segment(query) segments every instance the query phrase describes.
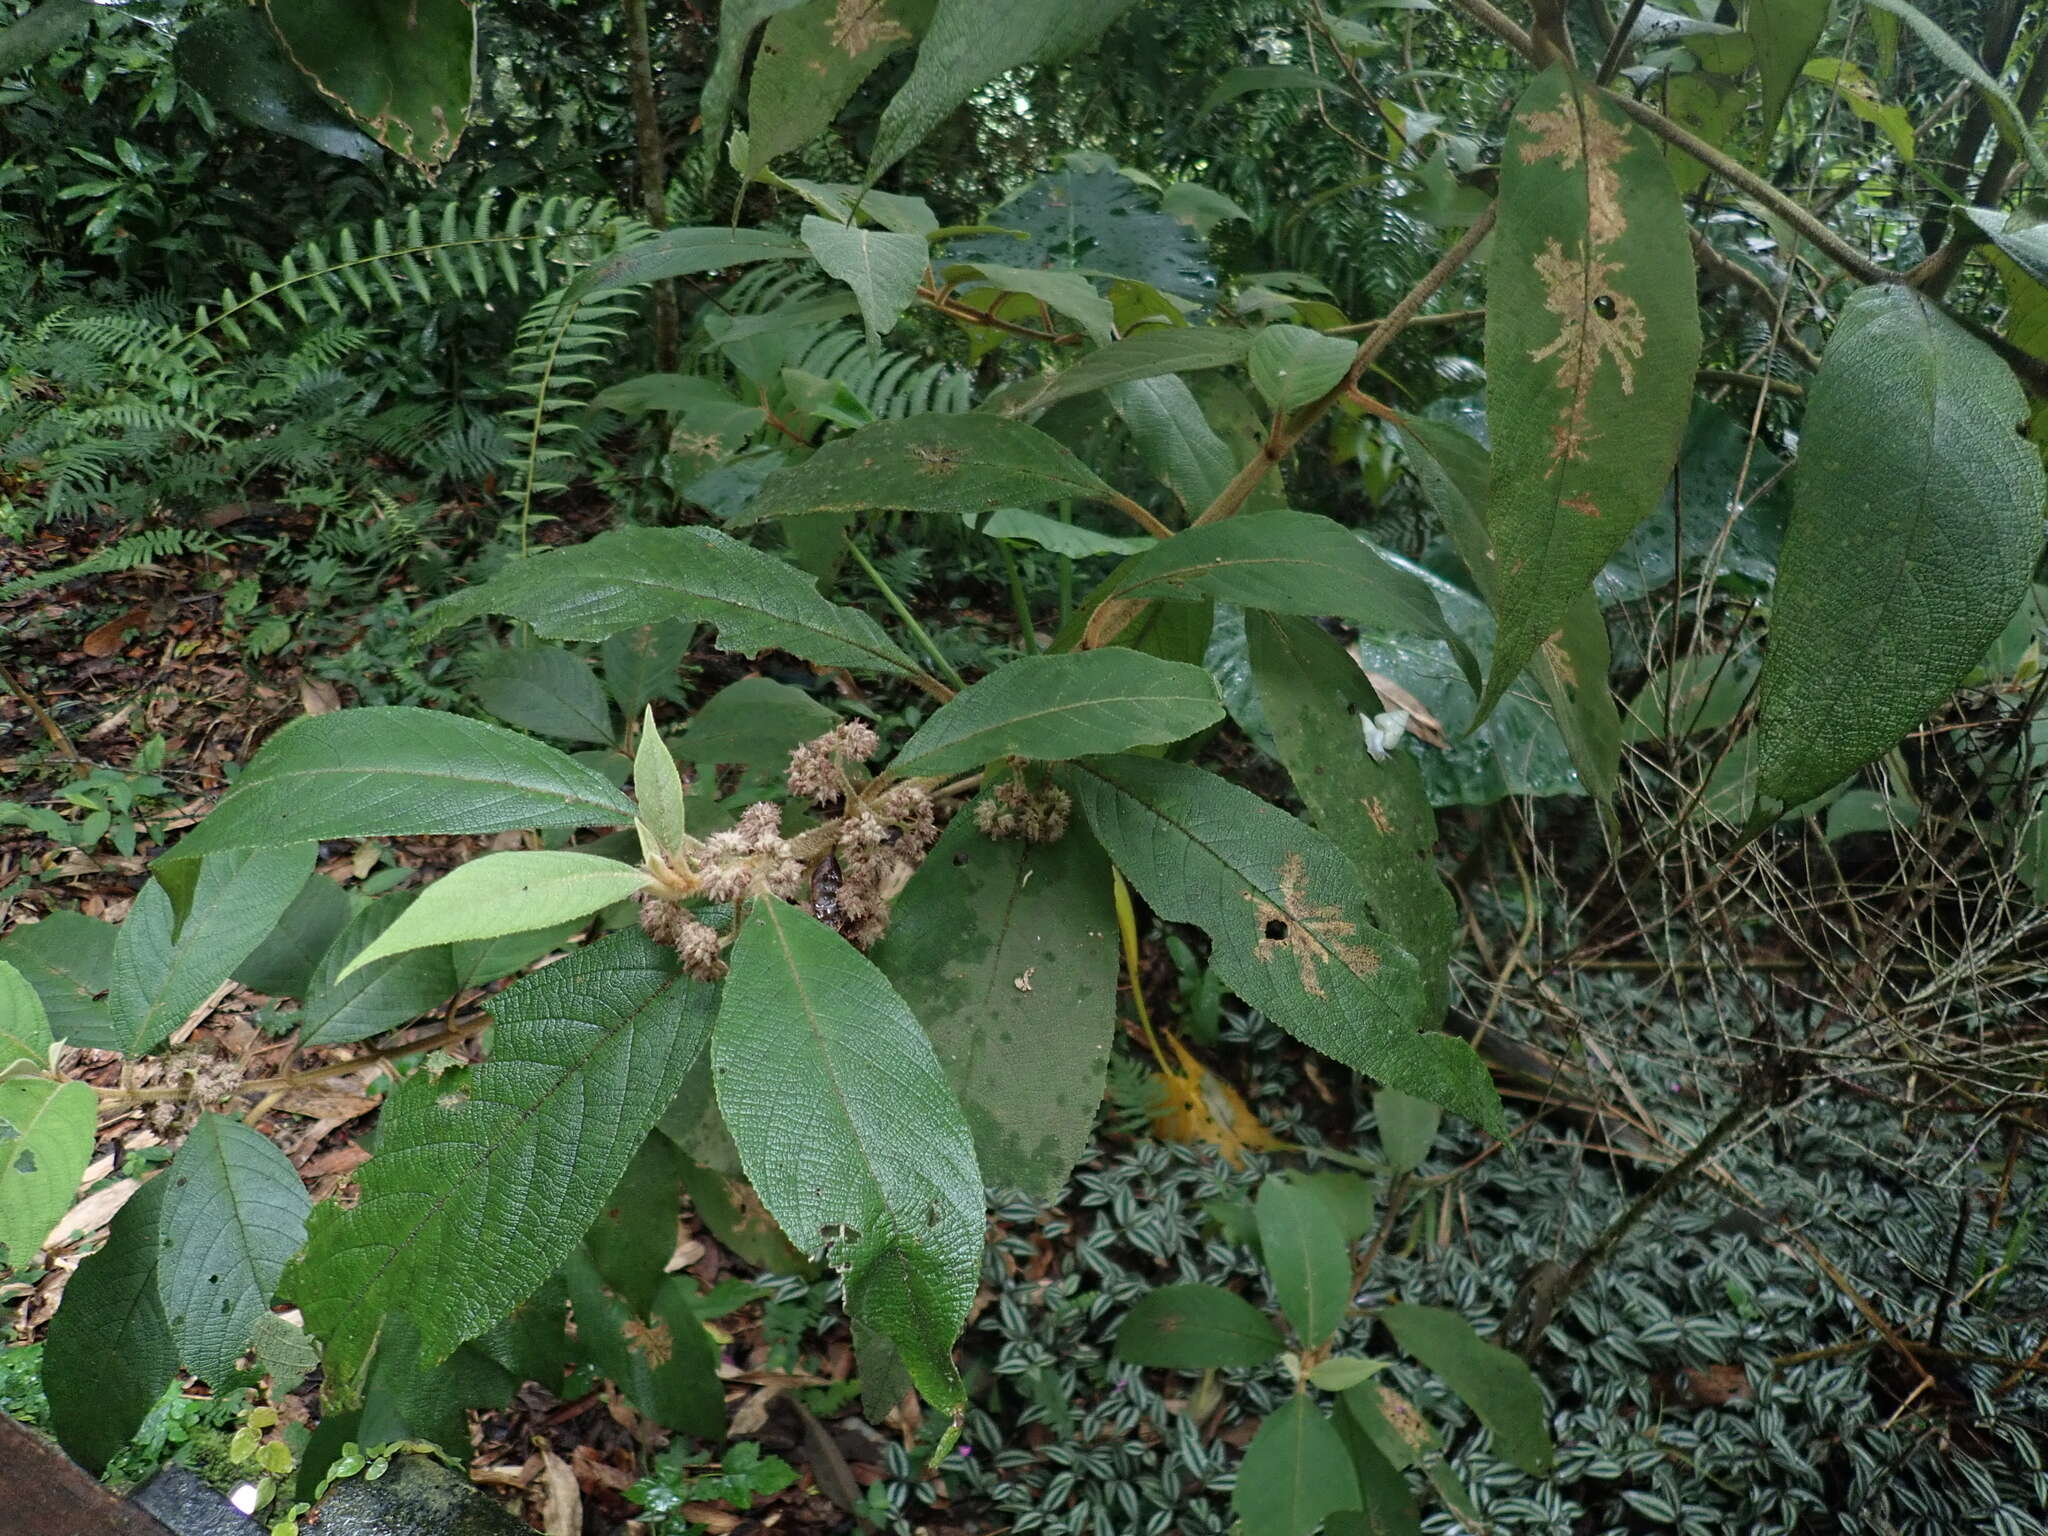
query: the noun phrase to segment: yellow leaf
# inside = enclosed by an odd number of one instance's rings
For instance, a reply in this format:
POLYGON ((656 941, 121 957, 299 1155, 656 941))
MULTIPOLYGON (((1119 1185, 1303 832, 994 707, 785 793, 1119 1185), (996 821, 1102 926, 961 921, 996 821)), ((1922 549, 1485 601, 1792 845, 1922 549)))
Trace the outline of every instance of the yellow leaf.
POLYGON ((1178 1065, 1153 1075, 1165 1092, 1165 1104, 1152 1121, 1154 1130, 1162 1139, 1190 1144, 1204 1144, 1216 1147, 1233 1166, 1242 1166, 1246 1151, 1271 1151, 1283 1146, 1262 1124, 1236 1089, 1207 1070, 1176 1036, 1162 1031, 1178 1065))

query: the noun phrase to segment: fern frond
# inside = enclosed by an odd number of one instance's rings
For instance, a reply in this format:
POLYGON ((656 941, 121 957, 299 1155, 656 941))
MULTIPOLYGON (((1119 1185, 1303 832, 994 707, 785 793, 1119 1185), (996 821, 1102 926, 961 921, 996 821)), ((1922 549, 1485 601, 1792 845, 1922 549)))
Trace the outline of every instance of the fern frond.
POLYGON ((221 548, 219 539, 213 535, 176 527, 150 529, 122 539, 105 549, 72 564, 0 585, 0 602, 6 602, 24 594, 84 577, 136 569, 175 555, 209 553, 221 548))

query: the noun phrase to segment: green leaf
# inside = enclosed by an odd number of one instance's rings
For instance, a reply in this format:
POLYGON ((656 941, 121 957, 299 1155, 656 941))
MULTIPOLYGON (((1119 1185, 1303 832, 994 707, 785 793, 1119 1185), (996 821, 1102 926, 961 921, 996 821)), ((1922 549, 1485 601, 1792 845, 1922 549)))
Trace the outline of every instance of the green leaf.
POLYGON ((282 847, 234 848, 201 860, 190 914, 181 925, 174 924, 171 896, 161 878, 152 879, 139 894, 116 938, 109 1010, 125 1055, 138 1056, 154 1051, 234 972, 269 932, 303 887, 315 852, 314 844, 297 842, 282 847))
POLYGON ((2048 222, 2019 223, 2015 228, 2015 216, 2000 210, 1981 208, 1967 208, 1960 211, 1985 238, 2037 283, 2048 283, 2048 222))
POLYGON ((429 175, 453 156, 465 124, 475 83, 477 32, 473 0, 264 0, 265 8, 291 62, 328 98, 386 147, 429 175))
POLYGON ((1479 716, 1489 713, 1604 564, 1658 503, 1687 422, 1700 336, 1688 226, 1668 168, 1652 139, 1562 65, 1555 65, 1524 91, 1503 153, 1499 219, 1489 263, 1486 350, 1492 471, 1485 523, 1496 553, 1494 606, 1500 622, 1479 716))
POLYGON ((515 728, 559 739, 609 747, 618 735, 603 688, 586 662, 560 647, 538 645, 502 650, 483 667, 471 688, 481 707, 515 728))
POLYGON ((1388 1366, 1389 1362, 1384 1360, 1339 1355, 1325 1358, 1308 1371, 1307 1378, 1311 1384, 1325 1391, 1342 1392, 1373 1378, 1388 1366))
POLYGON ((1089 1143, 1101 1098, 1114 1033, 1117 962, 1109 864, 1094 840, 1077 827, 1052 844, 990 839, 977 830, 972 812, 957 814, 895 904, 890 929, 871 957, 924 1027, 971 1131, 984 1183, 1051 1200, 1089 1143))
POLYGON ((1794 515, 1786 532, 1759 690, 1758 794, 1789 806, 1807 800, 1888 750, 1944 701, 1980 659, 2024 598, 2042 548, 2043 472, 2037 449, 2014 429, 2028 415, 2021 390, 2004 362, 1931 303, 1902 286, 1860 289, 1846 304, 1811 390, 1801 440, 1794 515))
POLYGON ((974 305, 985 311, 994 310, 1004 296, 1017 293, 1027 296, 1072 319, 1098 344, 1106 345, 1114 338, 1115 308, 1099 293, 1093 281, 1080 271, 1043 269, 1005 265, 983 260, 967 263, 954 258, 941 264, 946 281, 958 285, 974 305), (976 273, 983 282, 974 282, 976 273))
POLYGON ((339 884, 315 868, 268 935, 233 971, 233 980, 252 991, 274 998, 301 998, 306 997, 321 960, 346 927, 352 915, 350 899, 339 884))
POLYGON ((773 647, 814 663, 899 675, 914 674, 916 666, 867 615, 821 598, 813 580, 793 567, 715 530, 700 527, 675 529, 629 528, 614 530, 573 548, 508 564, 489 580, 434 604, 422 615, 422 638, 490 612, 524 620, 549 639, 595 640, 648 623, 679 619, 717 624, 722 649, 746 655, 773 647))
POLYGON ((1466 1042, 1424 1030, 1425 997, 1413 956, 1361 920, 1366 898, 1347 859, 1331 841, 1251 793, 1185 764, 1128 756, 1077 763, 1059 772, 1111 858, 1163 919, 1199 925, 1211 938, 1211 964, 1231 990, 1310 1046, 1390 1085, 1432 1100, 1498 1133, 1502 1113, 1485 1069, 1466 1042))
POLYGON ((651 1308, 641 1316, 613 1289, 607 1286, 588 1256, 572 1254, 565 1269, 577 1327, 577 1345, 635 1409, 660 1426, 706 1440, 718 1440, 727 1432, 723 1385, 717 1373, 718 1353, 694 1309, 695 1285, 684 1275, 659 1276, 651 1308))
POLYGON ((1231 366, 1243 361, 1254 339, 1249 331, 1210 326, 1151 326, 1093 352, 1064 371, 1048 375, 1001 399, 998 407, 1005 416, 1035 414, 1061 402, 1120 384, 1192 371, 1231 366))
POLYGON ((1383 1153, 1391 1170, 1397 1174, 1414 1172, 1426 1159, 1439 1131, 1441 1112, 1439 1106, 1392 1089, 1381 1089, 1373 1095, 1374 1114, 1383 1153))
POLYGON ((601 668, 605 685, 625 718, 638 717, 647 704, 677 698, 679 672, 695 641, 695 626, 686 622, 666 621, 620 631, 606 637, 601 648, 601 668))
POLYGON ((1762 82, 1762 117, 1766 142, 1773 136, 1791 91, 1827 23, 1831 0, 1747 0, 1743 27, 1753 40, 1762 82))
POLYGON ((989 537, 1020 540, 1073 559, 1087 558, 1106 554, 1129 555, 1149 547, 1153 541, 1145 536, 1119 537, 1101 533, 1081 525, 1061 522, 1042 513, 1017 508, 1000 508, 981 521, 978 531, 989 537))
POLYGON ((866 230, 807 214, 801 224, 801 239, 827 274, 847 284, 858 301, 870 344, 891 330, 914 298, 927 269, 929 248, 923 236, 866 230))
MULTIPOLYGON (((1612 647, 1596 593, 1587 590, 1570 600, 1559 630, 1539 647, 1529 662, 1582 785, 1605 805, 1611 803, 1619 782, 1620 722, 1609 680, 1612 647)), ((1410 463, 1482 597, 1494 598, 1496 557, 1484 523, 1491 473, 1488 451, 1473 438, 1442 423, 1412 417, 1403 424, 1404 437, 1416 450, 1410 463)))
POLYGON ((1214 682, 1201 668, 1122 649, 1102 649, 1083 653, 1018 657, 972 685, 932 714, 893 759, 891 770, 930 776, 969 771, 999 757, 1061 760, 1176 742, 1221 719, 1224 710, 1214 682))
POLYGON ((119 1048, 107 1008, 98 998, 108 987, 117 927, 73 911, 59 910, 38 922, 18 924, 0 938, 0 958, 14 965, 36 991, 47 1012, 51 1034, 71 1045, 101 1049, 119 1048))
MULTIPOLYGON (((1419 1508, 1405 1478, 1352 1423, 1350 1416, 1340 1413, 1334 1420, 1350 1454, 1365 1508, 1361 1510, 1333 1512, 1326 1520, 1323 1536, 1422 1536, 1419 1508)), ((1325 1366, 1341 1363, 1329 1360, 1325 1366)))
POLYGON ((878 125, 867 178, 873 183, 981 86, 1027 64, 1051 62, 1096 40, 1133 0, 1035 0, 1034 4, 1007 9, 995 27, 982 0, 939 0, 909 78, 885 108, 878 125))
POLYGON ((477 834, 515 829, 621 825, 633 820, 633 806, 606 779, 558 751, 502 728, 444 713, 405 706, 382 706, 303 717, 278 732, 257 754, 213 812, 173 848, 170 858, 187 859, 230 849, 269 847, 309 841, 387 836, 477 834))
POLYGON ((1403 1350, 1425 1365, 1468 1405, 1493 1434, 1495 1451, 1531 1476, 1547 1476, 1555 1456, 1541 1391, 1527 1363, 1515 1354, 1479 1338, 1468 1321, 1458 1313, 1443 1308, 1398 1304, 1384 1307, 1377 1314, 1403 1350))
POLYGON ((1243 1536, 1310 1536, 1328 1516, 1340 1510, 1357 1509, 1362 1502, 1352 1464, 1336 1428, 1305 1395, 1295 1395, 1265 1419, 1247 1449, 1237 1472, 1231 1507, 1242 1523, 1243 1536))
POLYGON ((92 1088, 83 1083, 21 1077, 0 1082, 0 1268, 28 1269, 46 1238, 73 1204, 93 1147, 97 1100, 92 1088))
MULTIPOLYGON (((449 996, 518 973, 537 960, 557 950, 568 947, 589 924, 581 918, 524 933, 503 936, 493 939, 466 941, 449 946, 447 953, 455 981, 449 996)), ((401 965, 415 956, 432 952, 413 952, 392 962, 401 965)))
POLYGON ((173 55, 179 80, 200 92, 218 110, 264 132, 291 137, 333 156, 360 162, 381 161, 383 152, 377 141, 360 131, 327 101, 287 58, 278 35, 255 7, 241 5, 210 12, 178 32, 173 55))
POLYGON ((1654 672, 1628 706, 1622 734, 1625 741, 1636 743, 1717 730, 1734 722, 1749 699, 1756 678, 1757 664, 1753 650, 1732 655, 1718 649, 1697 649, 1679 656, 1672 666, 1654 672))
POLYGON ((93 12, 89 0, 42 0, 0 31, 0 78, 20 75, 85 34, 89 28, 93 12))
POLYGON ((295 1169, 266 1137, 226 1114, 202 1114, 162 1178, 168 1185, 161 1214, 157 1282, 159 1297, 180 1364, 218 1390, 228 1386, 237 1359, 249 1346, 258 1317, 268 1314, 274 1290, 287 1262, 302 1247, 312 1204, 295 1169))
POLYGON ((1358 351, 1354 343, 1300 326, 1279 324, 1263 327, 1252 344, 1247 361, 1252 380, 1269 406, 1281 411, 1293 411, 1329 393, 1344 380, 1358 351))
POLYGON ((1860 120, 1876 127, 1886 136, 1903 160, 1910 161, 1915 158, 1916 140, 1911 113, 1902 105, 1885 103, 1874 81, 1855 63, 1840 59, 1821 58, 1808 60, 1802 68, 1802 75, 1829 83, 1838 99, 1860 120))
POLYGON ((779 1225, 802 1250, 829 1249, 830 1262, 842 1272, 848 1312, 895 1346, 923 1397, 946 1413, 961 1411, 966 1398, 950 1353, 973 1298, 984 1234, 982 1189, 970 1132, 918 1021, 877 968, 834 931, 788 904, 762 897, 752 902, 734 952, 711 1048, 718 1101, 748 1178, 779 1225))
POLYGON ((1116 383, 1107 388, 1109 400, 1149 469, 1192 514, 1209 505, 1235 475, 1238 463, 1230 448, 1210 425, 1189 385, 1179 376, 1161 376, 1116 383))
POLYGON ((717 46, 710 73, 704 81, 697 107, 705 149, 707 178, 724 159, 726 152, 725 131, 749 44, 764 22, 798 5, 801 0, 721 0, 717 46))
POLYGON ((749 79, 747 177, 751 179, 778 157, 806 145, 823 133, 874 69, 926 29, 934 0, 873 0, 850 10, 839 0, 811 0, 775 16, 768 24, 749 79))
POLYGON ((44 1072, 49 1066, 53 1038, 42 999, 16 966, 0 961, 0 1078, 20 1073, 34 1074, 44 1072))
POLYGON ((1462 647, 1424 582, 1392 566, 1358 534, 1327 518, 1294 510, 1248 514, 1184 531, 1153 545, 1121 566, 1101 593, 1104 605, 1200 595, 1270 612, 1346 618, 1383 629, 1424 633, 1462 647))
POLYGON ((1013 192, 987 219, 1002 231, 948 243, 948 262, 997 263, 1012 269, 1032 269, 1133 280, 1157 291, 1162 309, 1178 314, 1164 294, 1199 304, 1214 299, 1218 282, 1204 243, 1187 225, 1157 207, 1157 198, 1111 166, 1104 155, 1069 153, 1061 169, 1039 177, 1013 192))
POLYGON ((1320 1193, 1281 1174, 1264 1179, 1253 1205, 1260 1247, 1276 1295, 1304 1350, 1324 1347, 1343 1320, 1351 1300, 1351 1264, 1347 1245, 1330 1217, 1329 1205, 1320 1193))
POLYGON ((644 286, 657 281, 771 260, 800 259, 808 254, 805 248, 775 231, 710 226, 674 228, 624 246, 618 253, 586 268, 565 291, 564 303, 612 289, 644 286))
POLYGON ((1436 825, 1413 754, 1395 750, 1379 761, 1366 750, 1361 727, 1384 709, 1364 674, 1343 647, 1312 621, 1254 611, 1244 614, 1251 674, 1263 721, 1313 824, 1346 853, 1364 889, 1373 918, 1418 961, 1425 1000, 1424 1019, 1440 1021, 1448 998, 1450 956, 1458 942, 1460 923, 1457 903, 1435 869, 1436 825))
POLYGON ((83 1259, 65 1285, 61 1306, 50 1322, 42 1360, 42 1380, 51 1408, 51 1426, 65 1451, 97 1474, 127 1445, 178 1370, 178 1360, 157 1290, 160 1215, 170 1183, 162 1174, 144 1182, 114 1216, 104 1245, 83 1259))
POLYGON ((1278 1356, 1284 1344, 1280 1334, 1266 1315, 1237 1294, 1209 1284, 1180 1284, 1148 1290, 1126 1313, 1117 1332, 1114 1348, 1117 1359, 1141 1366, 1188 1370, 1258 1366, 1278 1356))
POLYGON ((1938 24, 1906 0, 1864 0, 1867 6, 1893 15, 1909 27, 1938 61, 1974 85, 2007 144, 2026 157, 2036 177, 2048 178, 2048 157, 2029 131, 2025 115, 2008 92, 1969 51, 1954 40, 1938 24))
POLYGON ((468 1444, 468 1409, 501 1409, 508 1405, 517 1385, 506 1371, 481 1350, 465 1346, 431 1367, 422 1365, 418 1330, 403 1311, 390 1313, 384 1321, 367 1380, 357 1435, 367 1444, 423 1439, 436 1443, 451 1458, 459 1458, 468 1444))
POLYGON ((681 1160, 673 1142, 665 1136, 654 1133, 641 1145, 584 1239, 589 1258, 606 1287, 642 1317, 651 1315, 667 1262, 677 1249, 681 1160))
POLYGON ((344 1396, 356 1389, 384 1312, 401 1307, 419 1324, 424 1364, 439 1359, 504 1316, 553 1274, 584 1235, 702 1048, 716 1003, 716 989, 684 977, 673 955, 633 930, 584 947, 496 996, 491 1057, 458 1077, 416 1072, 402 1082, 380 1117, 377 1153, 359 1172, 360 1201, 347 1212, 325 1203, 314 1212, 306 1254, 287 1272, 283 1287, 324 1345, 328 1379, 344 1396))
POLYGON ((726 686, 693 712, 686 727, 671 743, 678 759, 696 764, 734 764, 771 770, 779 780, 793 748, 832 729, 838 717, 802 690, 761 677, 749 677, 726 686))
POLYGON ((1112 501, 1117 494, 1056 440, 1021 422, 980 414, 928 414, 877 423, 825 444, 810 458, 770 474, 753 504, 734 523, 749 524, 773 518, 882 509, 970 515, 1022 503, 1043 503, 1075 497, 1112 501))
POLYGON ((316 1045, 330 1046, 362 1040, 412 1022, 456 993, 457 981, 448 949, 419 949, 378 961, 341 979, 344 967, 402 917, 414 897, 395 893, 372 902, 355 915, 320 960, 305 990, 305 1001, 298 1018, 300 1048, 316 1045))
POLYGON ((1206 117, 1220 105, 1244 95, 1267 90, 1304 90, 1333 93, 1342 96, 1349 94, 1340 82, 1316 74, 1310 70, 1288 64, 1238 67, 1227 70, 1205 96, 1193 115, 1196 121, 1206 117))
POLYGON ((658 733, 651 706, 645 711, 634 759, 633 781, 640 821, 662 851, 672 853, 681 850, 687 829, 687 799, 674 755, 658 733))
POLYGON ((485 855, 452 870, 424 890, 377 938, 354 956, 336 977, 342 981, 364 966, 390 955, 437 946, 527 932, 589 915, 633 895, 650 883, 644 870, 615 860, 576 851, 504 851, 485 855))

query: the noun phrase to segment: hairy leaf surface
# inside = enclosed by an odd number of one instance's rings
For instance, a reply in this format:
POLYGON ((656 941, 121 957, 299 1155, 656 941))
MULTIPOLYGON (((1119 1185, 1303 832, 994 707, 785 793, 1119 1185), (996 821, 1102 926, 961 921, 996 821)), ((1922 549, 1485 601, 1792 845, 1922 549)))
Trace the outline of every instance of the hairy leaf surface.
POLYGON ((605 693, 587 662, 557 646, 528 646, 501 651, 482 668, 471 690, 482 707, 514 728, 560 739, 608 747, 618 737, 605 693))
POLYGON ((899 675, 915 672, 915 665, 867 615, 821 598, 811 577, 714 529, 697 527, 676 529, 619 528, 570 549, 509 564, 490 579, 430 606, 421 622, 424 636, 490 612, 524 620, 549 639, 594 640, 641 625, 678 618, 717 624, 722 649, 745 654, 775 647, 807 661, 899 675))
POLYGON ((415 949, 379 960, 343 976, 353 958, 399 920, 415 897, 405 893, 394 893, 373 901, 355 915, 318 961, 309 980, 298 1022, 300 1047, 343 1044, 364 1039, 415 1021, 459 990, 451 951, 445 948, 415 949))
POLYGON ((807 214, 801 225, 802 240, 826 273, 847 284, 856 297, 871 344, 890 331, 913 300, 927 269, 929 247, 923 236, 862 229, 807 214))
POLYGON ((749 79, 747 176, 752 177, 779 156, 804 146, 824 132, 862 84, 884 61, 923 32, 931 17, 934 0, 862 0, 851 7, 842 0, 809 0, 775 16, 768 24, 749 79))
POLYGON ((1349 1066, 1497 1130, 1503 1123, 1490 1078, 1468 1043, 1427 1029, 1425 994, 1414 957, 1362 918, 1368 903, 1355 871, 1335 843, 1249 792, 1183 763, 1126 756, 1072 764, 1059 772, 1110 857, 1162 918, 1200 926, 1211 937, 1211 963, 1229 988, 1310 1046, 1349 1066))
POLYGON ((119 1049, 106 1004, 98 998, 109 986, 117 927, 73 911, 59 910, 34 924, 19 924, 0 938, 0 959, 13 964, 36 991, 46 1010, 52 1035, 70 1044, 97 1049, 119 1049))
POLYGON ((2022 390, 1998 356, 1923 298, 1900 286, 1861 289, 1846 304, 1810 393, 1797 472, 1795 508, 1784 542, 1760 686, 1758 794, 1789 806, 1807 800, 1887 751, 1949 696, 1996 638, 2025 596, 2042 547, 2043 473, 2038 451, 2014 429, 2028 416, 2022 390))
POLYGON ((1558 64, 1539 77, 1522 95, 1503 154, 1499 218, 1488 273, 1486 356, 1493 473, 1485 521, 1495 548, 1496 645, 1480 712, 1489 712, 1602 567, 1657 504, 1684 431, 1701 342, 1688 228, 1670 173, 1654 142, 1598 93, 1558 64))
POLYGON ((345 1393, 358 1384, 383 1312, 402 1308, 418 1323, 425 1358, 440 1359, 505 1315, 555 1271, 585 1233, 704 1044, 716 1002, 716 989, 683 976, 673 956, 633 930, 584 948, 509 988, 495 999, 491 1059, 459 1076, 415 1073, 402 1084, 381 1116, 377 1154, 360 1172, 361 1201, 347 1212, 326 1204, 315 1210, 306 1255, 287 1273, 284 1286, 323 1343, 329 1376, 345 1393))
POLYGON ((804 1251, 824 1249, 843 1276, 848 1312, 894 1345, 920 1392, 941 1411, 958 1412, 966 1398, 950 1353, 973 1298, 984 1234, 982 1186, 969 1129, 919 1022, 878 969, 838 934, 810 916, 770 897, 753 901, 736 946, 712 1042, 717 1099, 750 1182, 785 1233, 804 1251))

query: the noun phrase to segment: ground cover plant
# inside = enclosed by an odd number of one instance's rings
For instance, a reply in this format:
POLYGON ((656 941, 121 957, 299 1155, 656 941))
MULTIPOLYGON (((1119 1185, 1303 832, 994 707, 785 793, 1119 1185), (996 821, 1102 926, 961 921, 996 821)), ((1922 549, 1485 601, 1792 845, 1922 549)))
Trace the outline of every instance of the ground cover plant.
POLYGON ((6 1404, 117 1480, 175 1453, 248 1490, 275 1531, 306 1529, 323 1488, 422 1444, 516 1490, 546 1527, 1108 1530, 1680 1529, 2037 1526, 2040 1318, 2043 551, 2048 37, 2015 2, 1306 6, 733 0, 714 18, 646 6, 102 8, 39 0, 0 33, 7 125, 0 268, 19 289, 0 386, 11 827, 0 971, 0 1261, 34 1376, 6 1404), (1201 1220, 1161 1226, 1126 1193, 1135 1181, 1202 1190, 1201 1220), (1633 1315, 1645 1244, 1672 1259, 1657 1321, 1633 1315), (1730 1486, 1729 1440, 1784 1474, 1751 1498, 1730 1486), (1664 1417, 1712 1410, 1743 1428, 1671 1433, 1664 1417), (1735 1321, 1701 1317, 1707 1271, 1735 1321))

